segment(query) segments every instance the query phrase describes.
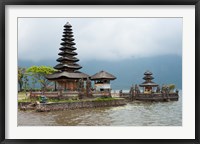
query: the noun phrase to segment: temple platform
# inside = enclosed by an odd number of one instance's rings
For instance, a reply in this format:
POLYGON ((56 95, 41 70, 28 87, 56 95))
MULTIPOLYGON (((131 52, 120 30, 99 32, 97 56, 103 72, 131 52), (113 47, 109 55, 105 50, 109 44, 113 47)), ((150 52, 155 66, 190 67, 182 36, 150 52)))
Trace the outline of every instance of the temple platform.
POLYGON ((133 96, 129 93, 123 93, 119 96, 126 99, 127 99, 131 101, 137 100, 142 101, 178 101, 179 97, 180 96, 176 93, 162 94, 164 93, 153 93, 149 94, 141 93, 134 96, 133 96))

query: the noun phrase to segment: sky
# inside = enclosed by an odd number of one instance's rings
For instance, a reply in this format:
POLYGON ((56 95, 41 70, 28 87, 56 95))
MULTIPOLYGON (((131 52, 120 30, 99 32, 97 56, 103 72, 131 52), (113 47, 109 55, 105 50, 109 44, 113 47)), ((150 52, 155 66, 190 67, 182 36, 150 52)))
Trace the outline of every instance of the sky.
POLYGON ((119 61, 127 59, 160 56, 169 54, 181 56, 182 54, 182 18, 18 18, 18 59, 23 60, 37 61, 53 59, 57 59, 61 41, 64 23, 69 22, 72 26, 73 31, 78 55, 77 57, 82 61, 98 60, 103 61, 119 61))
POLYGON ((106 71, 117 77, 117 79, 111 82, 114 89, 128 89, 133 84, 143 83, 143 73, 147 70, 151 71, 154 75, 154 81, 160 85, 168 83, 168 84, 172 83, 176 84, 178 88, 182 88, 182 27, 182 18, 18 18, 18 62, 19 66, 46 65, 54 67, 58 62, 55 61, 59 57, 61 39, 62 39, 64 25, 68 22, 72 25, 73 33, 78 55, 76 57, 81 61, 77 62, 83 67, 80 71, 92 75, 102 70, 106 71))

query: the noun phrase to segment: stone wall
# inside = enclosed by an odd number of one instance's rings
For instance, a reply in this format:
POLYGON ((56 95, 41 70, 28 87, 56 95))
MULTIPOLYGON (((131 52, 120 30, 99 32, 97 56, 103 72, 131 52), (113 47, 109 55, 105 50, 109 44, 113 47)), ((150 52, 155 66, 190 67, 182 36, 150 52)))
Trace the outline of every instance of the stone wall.
POLYGON ((118 99, 118 100, 102 101, 89 101, 73 102, 66 102, 54 103, 40 104, 36 106, 36 111, 41 112, 47 111, 51 111, 64 110, 69 109, 86 108, 90 108, 101 107, 118 106, 125 105, 126 103, 127 102, 123 99, 118 99))
POLYGON ((179 97, 178 93, 171 93, 167 94, 159 93, 154 93, 148 94, 140 93, 135 96, 131 96, 130 94, 128 95, 129 94, 125 95, 123 93, 120 97, 125 99, 129 101, 139 100, 140 101, 156 101, 160 102, 167 101, 178 101, 179 97))

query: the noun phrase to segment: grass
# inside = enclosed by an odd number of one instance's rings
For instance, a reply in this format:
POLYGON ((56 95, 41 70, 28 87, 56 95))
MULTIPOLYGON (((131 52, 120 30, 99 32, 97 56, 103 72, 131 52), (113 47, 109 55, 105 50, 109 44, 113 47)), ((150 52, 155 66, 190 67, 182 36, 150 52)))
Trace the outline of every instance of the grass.
MULTIPOLYGON (((46 101, 52 103, 65 102, 78 102, 78 100, 71 100, 73 99, 65 100, 53 99, 49 99, 46 101)), ((29 98, 25 99, 21 99, 17 101, 19 102, 32 102, 41 101, 38 99, 32 99, 29 98)))
MULTIPOLYGON (((77 98, 78 99, 65 99, 67 100, 63 99, 50 99, 50 98, 46 101, 51 103, 66 102, 78 102, 85 101, 83 102, 89 101, 102 102, 106 101, 110 101, 120 99, 122 98, 105 97, 99 97, 97 98, 85 99, 81 100, 77 98)), ((27 97, 25 92, 19 92, 18 95, 18 102, 32 102, 41 101, 38 99, 31 99, 28 97, 27 97)), ((28 93, 27 93, 28 95, 30 94, 28 93)))
POLYGON ((76 100, 70 99, 66 100, 62 99, 64 100, 60 99, 62 100, 56 99, 48 99, 47 102, 55 103, 62 102, 79 102, 81 100, 76 100))
POLYGON ((29 92, 27 92, 27 95, 26 97, 26 93, 24 92, 18 92, 18 100, 27 99, 27 97, 28 95, 29 97, 29 92))
POLYGON ((17 101, 20 102, 36 102, 30 99, 21 99, 17 101))
POLYGON ((116 98, 109 97, 107 98, 102 98, 100 97, 93 100, 94 101, 100 101, 98 102, 103 101, 101 102, 105 101, 109 101, 116 100, 116 98))
POLYGON ((25 92, 18 92, 18 102, 34 102, 36 101, 29 98, 29 92, 27 92, 27 97, 25 92))

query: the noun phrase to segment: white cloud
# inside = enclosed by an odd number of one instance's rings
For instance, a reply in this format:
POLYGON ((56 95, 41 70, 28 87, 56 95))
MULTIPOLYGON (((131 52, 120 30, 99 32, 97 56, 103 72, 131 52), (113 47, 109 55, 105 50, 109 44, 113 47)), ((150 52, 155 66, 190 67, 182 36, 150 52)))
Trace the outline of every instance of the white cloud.
POLYGON ((134 57, 147 57, 152 56, 169 54, 182 55, 182 18, 68 18, 20 18, 18 24, 19 28, 18 33, 19 46, 18 44, 19 57, 20 59, 31 60, 37 61, 47 59, 54 59, 58 58, 58 54, 62 36, 63 29, 63 25, 68 21, 72 24, 73 31, 78 54, 78 58, 82 61, 87 60, 111 60, 109 61, 126 59, 134 57))

